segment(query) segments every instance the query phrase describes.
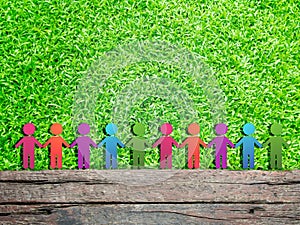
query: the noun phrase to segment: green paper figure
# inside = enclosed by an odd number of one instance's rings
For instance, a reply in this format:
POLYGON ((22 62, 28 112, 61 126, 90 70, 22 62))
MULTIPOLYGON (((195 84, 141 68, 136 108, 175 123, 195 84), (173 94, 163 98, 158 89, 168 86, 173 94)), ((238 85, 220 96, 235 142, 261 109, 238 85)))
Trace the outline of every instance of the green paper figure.
POLYGON ((143 136, 145 132, 145 127, 144 125, 140 123, 136 123, 133 128, 133 133, 135 136, 130 139, 126 146, 132 147, 133 149, 133 167, 144 167, 144 159, 145 151, 144 151, 147 146, 150 146, 143 136))
POLYGON ((282 137, 278 136, 281 135, 282 127, 280 124, 276 123, 273 123, 271 127, 271 134, 275 136, 270 137, 263 145, 264 148, 270 144, 270 157, 271 157, 270 161, 271 169, 275 169, 276 166, 279 169, 283 168, 282 167, 282 145, 288 147, 288 144, 284 141, 282 137))

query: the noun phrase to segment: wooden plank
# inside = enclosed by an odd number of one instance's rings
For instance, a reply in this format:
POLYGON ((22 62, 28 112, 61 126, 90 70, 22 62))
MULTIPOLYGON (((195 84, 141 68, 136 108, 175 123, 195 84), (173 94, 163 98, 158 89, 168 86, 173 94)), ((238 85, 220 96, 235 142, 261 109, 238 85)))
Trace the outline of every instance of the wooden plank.
POLYGON ((55 170, 51 171, 6 171, 0 172, 0 224, 142 224, 274 224, 300 224, 300 171, 253 171, 203 170, 77 170, 55 170))
POLYGON ((207 204, 72 204, 59 205, 55 204, 47 205, 12 205, 0 206, 0 216, 1 224, 94 224, 186 224, 277 224, 300 224, 300 204, 278 204, 274 205, 268 204, 212 204, 207 204))
POLYGON ((200 203, 204 202, 227 203, 300 203, 300 175, 299 171, 286 171, 278 172, 256 171, 230 171, 224 170, 220 171, 214 170, 182 170, 178 171, 156 170, 118 170, 110 171, 106 170, 72 171, 61 171, 46 171, 32 172, 28 171, 12 172, 8 171, 0 173, 0 204, 15 203, 87 203, 110 203, 114 202, 119 203, 142 203, 146 202, 153 203, 172 203, 187 202, 200 203))

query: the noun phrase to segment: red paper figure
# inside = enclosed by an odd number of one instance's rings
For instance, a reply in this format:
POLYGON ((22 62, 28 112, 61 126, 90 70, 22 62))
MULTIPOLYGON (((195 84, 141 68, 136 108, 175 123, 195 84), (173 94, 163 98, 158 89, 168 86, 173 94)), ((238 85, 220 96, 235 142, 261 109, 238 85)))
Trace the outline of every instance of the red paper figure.
POLYGON ((193 135, 193 136, 186 138, 183 142, 179 147, 182 148, 186 145, 188 145, 188 168, 191 169, 194 167, 195 169, 200 167, 200 145, 201 145, 206 148, 208 146, 196 135, 198 135, 200 131, 200 127, 197 123, 193 123, 189 125, 188 130, 189 134, 193 135))
POLYGON ((152 147, 154 148, 160 145, 160 168, 163 169, 164 169, 167 165, 170 170, 172 167, 172 146, 175 145, 178 149, 179 145, 172 137, 168 136, 172 133, 173 129, 172 125, 168 123, 166 123, 162 125, 160 129, 162 133, 164 136, 160 138, 154 143, 152 147))
POLYGON ((21 145, 23 145, 23 168, 26 169, 28 168, 28 158, 30 158, 30 169, 34 169, 34 164, 35 156, 34 149, 35 145, 36 145, 41 148, 42 148, 42 144, 38 141, 32 136, 34 133, 36 129, 33 123, 28 123, 23 126, 23 133, 28 136, 24 136, 15 146, 17 148, 21 145))

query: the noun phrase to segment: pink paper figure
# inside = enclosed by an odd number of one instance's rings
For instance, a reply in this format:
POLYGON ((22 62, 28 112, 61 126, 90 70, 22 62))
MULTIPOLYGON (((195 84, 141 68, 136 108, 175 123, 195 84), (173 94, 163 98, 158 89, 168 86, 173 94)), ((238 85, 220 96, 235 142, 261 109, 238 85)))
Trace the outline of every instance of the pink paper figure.
POLYGON ((234 144, 225 136, 223 135, 227 133, 228 128, 226 124, 221 123, 216 125, 215 130, 217 134, 220 136, 214 138, 207 146, 209 148, 215 145, 216 150, 215 159, 216 168, 219 169, 220 167, 220 157, 222 157, 222 167, 223 169, 227 168, 227 147, 228 143, 232 148, 234 148, 234 144))
POLYGON ((34 133, 36 129, 33 123, 28 123, 23 126, 23 133, 28 136, 24 136, 15 146, 17 148, 21 145, 23 145, 23 168, 26 169, 28 168, 28 157, 30 160, 30 169, 34 169, 34 164, 35 156, 34 149, 35 145, 36 145, 41 148, 42 148, 42 144, 38 141, 32 136, 34 133))
POLYGON ((193 123, 189 125, 188 129, 188 133, 192 135, 191 137, 186 138, 183 142, 179 147, 182 148, 186 145, 188 145, 188 168, 191 169, 194 167, 196 169, 200 167, 200 145, 201 145, 206 148, 208 146, 197 136, 200 132, 200 127, 197 123, 193 123))
POLYGON ((173 129, 172 125, 168 123, 166 123, 162 125, 160 129, 162 134, 164 135, 155 142, 152 147, 154 148, 160 145, 160 168, 163 169, 164 169, 167 165, 170 170, 172 167, 172 146, 175 145, 178 149, 179 145, 172 137, 168 136, 172 133, 173 129))
POLYGON ((90 168, 90 145, 91 145, 96 148, 97 148, 97 144, 89 137, 84 135, 89 134, 90 130, 90 126, 88 124, 84 123, 83 123, 78 126, 78 133, 82 135, 82 136, 79 137, 75 139, 75 140, 70 146, 70 148, 73 148, 76 144, 78 147, 78 168, 81 169, 83 168, 83 164, 86 169, 90 168))
POLYGON ((43 146, 44 148, 48 146, 49 144, 51 145, 50 150, 50 167, 53 169, 57 168, 56 167, 60 169, 62 168, 62 147, 63 145, 69 148, 71 146, 60 136, 59 136, 62 132, 63 130, 62 125, 58 123, 55 123, 51 126, 50 131, 56 136, 51 137, 43 146))

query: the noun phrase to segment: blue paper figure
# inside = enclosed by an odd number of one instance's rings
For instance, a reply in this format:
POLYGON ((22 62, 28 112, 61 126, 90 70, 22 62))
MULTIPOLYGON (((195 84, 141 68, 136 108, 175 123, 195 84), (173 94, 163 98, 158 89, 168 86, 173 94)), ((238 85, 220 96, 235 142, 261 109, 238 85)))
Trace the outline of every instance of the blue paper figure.
POLYGON ((118 145, 123 148, 126 146, 118 139, 118 138, 114 136, 117 132, 118 129, 116 125, 112 123, 111 123, 106 126, 106 133, 111 136, 109 136, 107 137, 98 144, 98 147, 100 147, 105 144, 106 146, 106 169, 112 168, 115 169, 117 168, 117 147, 118 145))
POLYGON ((250 168, 253 169, 254 167, 254 148, 256 144, 259 148, 262 148, 262 144, 257 141, 254 137, 250 136, 251 135, 255 132, 255 127, 252 123, 248 123, 244 125, 243 130, 243 132, 248 136, 244 136, 235 146, 235 148, 238 148, 241 144, 242 146, 243 164, 243 169, 249 168, 248 167, 248 157, 250 161, 250 168))

